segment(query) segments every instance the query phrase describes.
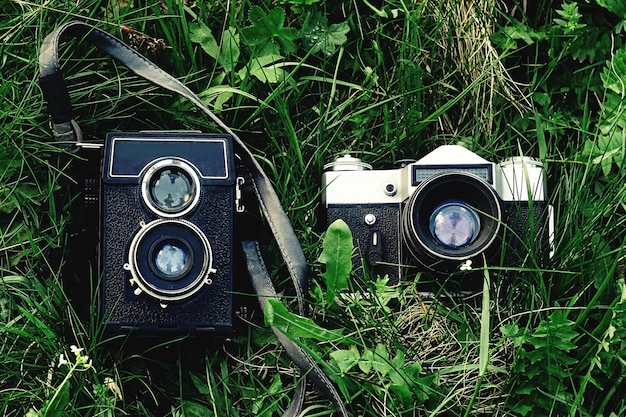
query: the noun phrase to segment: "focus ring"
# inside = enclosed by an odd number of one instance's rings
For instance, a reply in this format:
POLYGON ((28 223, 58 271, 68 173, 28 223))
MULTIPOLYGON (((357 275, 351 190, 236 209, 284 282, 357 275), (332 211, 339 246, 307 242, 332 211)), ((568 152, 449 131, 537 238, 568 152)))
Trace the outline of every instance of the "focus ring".
POLYGON ((213 259, 210 243, 204 233, 194 223, 184 220, 157 219, 147 224, 143 224, 140 230, 133 238, 129 247, 128 261, 123 267, 131 273, 130 284, 136 286, 134 294, 138 295, 144 293, 163 302, 170 301, 182 301, 194 295, 206 285, 211 283, 210 275, 216 272, 212 265, 213 259), (180 274, 176 276, 165 277, 155 269, 155 260, 157 256, 154 252, 165 240, 182 242, 179 246, 186 249, 194 262, 180 274))

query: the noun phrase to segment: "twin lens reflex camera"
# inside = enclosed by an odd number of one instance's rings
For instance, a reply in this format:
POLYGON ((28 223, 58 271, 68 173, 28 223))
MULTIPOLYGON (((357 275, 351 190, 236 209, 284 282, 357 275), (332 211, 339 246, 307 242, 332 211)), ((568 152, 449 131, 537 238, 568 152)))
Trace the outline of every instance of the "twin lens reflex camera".
POLYGON ((482 258, 492 265, 522 265, 530 253, 549 252, 553 226, 552 207, 546 203, 546 176, 541 161, 527 157, 515 157, 499 163, 489 162, 463 147, 456 145, 443 145, 418 160, 393 169, 373 170, 371 165, 349 155, 345 155, 326 165, 322 180, 323 198, 328 224, 343 218, 351 230, 363 264, 356 262, 357 274, 369 276, 373 278, 388 276, 392 284, 413 271, 429 271, 439 275, 470 269, 470 265, 483 265, 482 258))
POLYGON ((135 331, 152 335, 170 332, 177 334, 192 333, 229 333, 232 329, 233 304, 232 299, 233 275, 233 215, 238 211, 241 180, 235 174, 232 138, 228 135, 207 134, 184 132, 144 132, 138 133, 110 133, 106 138, 102 172, 101 200, 101 240, 102 302, 108 330, 115 332, 135 331))

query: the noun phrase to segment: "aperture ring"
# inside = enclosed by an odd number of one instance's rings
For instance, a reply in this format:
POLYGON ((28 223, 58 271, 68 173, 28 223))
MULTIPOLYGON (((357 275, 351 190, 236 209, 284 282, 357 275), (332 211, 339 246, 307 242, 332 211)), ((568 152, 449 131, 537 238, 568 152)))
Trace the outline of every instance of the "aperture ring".
POLYGON ((157 219, 147 224, 143 224, 140 230, 133 238, 129 247, 127 262, 123 267, 131 273, 130 284, 135 287, 135 296, 144 293, 163 302, 184 300, 194 295, 204 287, 212 283, 211 275, 217 271, 213 268, 213 259, 211 246, 207 237, 194 223, 181 219, 157 219), (193 252, 188 255, 195 260, 184 273, 174 279, 164 278, 160 272, 154 270, 155 244, 166 235, 169 240, 178 240, 183 248, 193 252))

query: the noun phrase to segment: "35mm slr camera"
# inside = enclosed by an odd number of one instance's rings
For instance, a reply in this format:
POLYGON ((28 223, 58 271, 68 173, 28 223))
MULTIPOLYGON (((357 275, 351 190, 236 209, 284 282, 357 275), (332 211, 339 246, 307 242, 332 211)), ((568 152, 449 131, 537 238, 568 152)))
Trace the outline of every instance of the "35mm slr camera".
POLYGON ((326 165, 322 180, 323 198, 328 224, 342 218, 351 229, 356 244, 370 277, 388 276, 393 284, 409 273, 412 269, 447 274, 468 269, 471 260, 475 266, 482 265, 483 256, 491 265, 521 265, 531 252, 538 253, 549 245, 553 224, 551 207, 547 203, 546 175, 541 162, 530 157, 517 157, 498 163, 489 162, 463 147, 456 145, 445 145, 436 149, 421 159, 393 169, 373 170, 371 165, 349 155, 345 155, 326 165))
POLYGON ((108 330, 115 332, 131 331, 153 335, 169 332, 177 334, 196 333, 229 333, 233 326, 233 215, 240 209, 239 202, 241 179, 236 178, 232 138, 228 135, 205 134, 189 132, 140 132, 136 133, 111 133, 106 137, 102 171, 100 232, 101 240, 102 306, 108 330))

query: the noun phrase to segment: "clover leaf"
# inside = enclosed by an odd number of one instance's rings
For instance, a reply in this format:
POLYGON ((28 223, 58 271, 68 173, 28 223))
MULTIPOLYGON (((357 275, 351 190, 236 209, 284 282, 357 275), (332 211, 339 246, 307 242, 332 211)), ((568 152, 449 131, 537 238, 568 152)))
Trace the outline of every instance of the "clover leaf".
POLYGON ((252 25, 243 28, 241 32, 244 43, 251 47, 254 51, 256 56, 279 55, 281 50, 287 53, 296 51, 296 47, 293 41, 298 37, 297 30, 284 26, 286 17, 284 10, 278 7, 274 8, 267 13, 257 6, 252 6, 249 12, 249 20, 252 25))

